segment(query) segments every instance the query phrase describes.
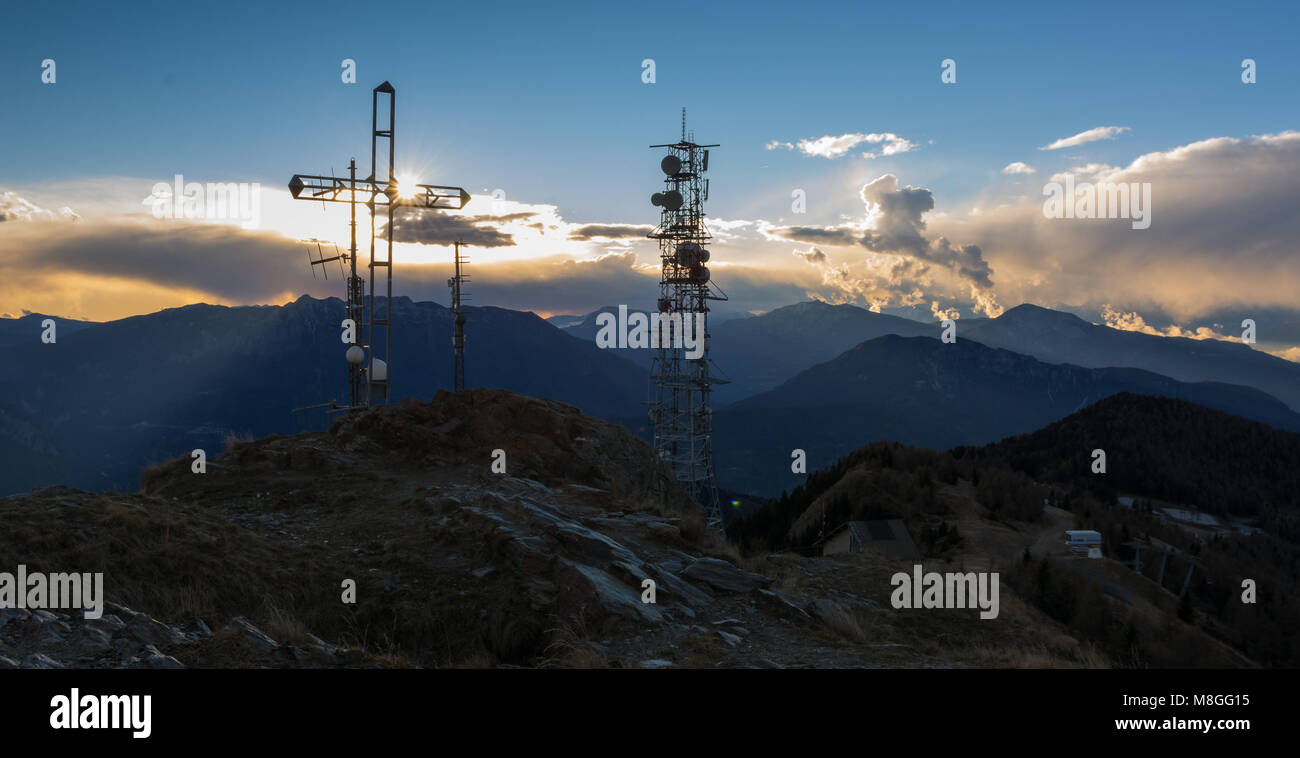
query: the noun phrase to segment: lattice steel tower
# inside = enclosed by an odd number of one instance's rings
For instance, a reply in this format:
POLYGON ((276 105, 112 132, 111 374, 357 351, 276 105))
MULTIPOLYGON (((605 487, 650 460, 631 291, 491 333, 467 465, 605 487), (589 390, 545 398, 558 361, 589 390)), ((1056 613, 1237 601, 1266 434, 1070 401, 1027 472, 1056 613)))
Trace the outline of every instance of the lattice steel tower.
POLYGON ((708 198, 708 180, 703 177, 708 167, 710 145, 697 144, 686 130, 683 108, 681 140, 677 143, 650 146, 669 150, 661 162, 665 184, 664 192, 653 194, 651 202, 662 209, 660 225, 647 236, 659 241, 662 271, 657 313, 675 330, 678 315, 687 334, 694 334, 692 323, 697 317, 703 328, 703 350, 696 359, 689 358, 681 340, 672 338, 671 331, 664 331, 651 361, 651 376, 654 386, 649 415, 654 429, 654 448, 660 459, 668 462, 677 481, 704 509, 708 526, 713 530, 723 527, 712 447, 712 411, 709 400, 712 385, 726 382, 711 376, 707 317, 710 300, 727 300, 726 295, 710 282, 709 252, 704 246, 712 239, 704 222, 703 204, 708 198))
POLYGON ((463 312, 462 303, 470 298, 464 296, 463 285, 471 278, 462 272, 467 259, 461 252, 462 241, 455 241, 454 276, 448 279, 448 285, 451 290, 451 309, 453 317, 453 340, 454 354, 453 389, 458 392, 465 389, 465 345, 464 326, 466 319, 463 312))

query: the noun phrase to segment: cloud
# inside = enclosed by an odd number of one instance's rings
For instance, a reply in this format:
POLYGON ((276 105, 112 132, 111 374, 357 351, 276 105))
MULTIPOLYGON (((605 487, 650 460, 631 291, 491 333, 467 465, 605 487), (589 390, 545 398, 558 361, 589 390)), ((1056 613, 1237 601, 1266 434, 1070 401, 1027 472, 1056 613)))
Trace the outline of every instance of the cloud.
POLYGON ((960 317, 960 313, 958 309, 954 307, 950 308, 941 308, 938 301, 931 302, 931 312, 934 318, 939 321, 948 320, 957 321, 960 317))
MULTIPOLYGON (((1293 356, 1300 339, 1300 222, 1291 205, 1300 191, 1300 131, 1240 138, 1218 137, 1139 156, 1125 164, 1086 163, 1072 172, 1104 181, 1151 183, 1151 228, 1135 231, 1126 220, 1045 219, 1042 194, 1024 193, 1023 182, 995 181, 963 206, 936 213, 936 195, 930 188, 904 186, 890 174, 858 187, 857 201, 844 192, 830 208, 852 214, 824 225, 786 226, 762 220, 710 220, 714 278, 740 310, 766 310, 810 297, 882 308, 910 307, 912 317, 928 318, 935 302, 963 313, 998 313, 1000 303, 1034 302, 1074 311, 1099 313, 1109 304, 1112 326, 1194 337, 1251 316, 1264 326, 1257 349, 1293 356)), ((291 294, 340 295, 337 282, 312 282, 302 247, 283 235, 144 218, 135 223, 103 219, 78 199, 79 224, 53 223, 58 214, 36 213, 31 207, 58 208, 75 195, 53 190, 39 196, 23 188, 25 199, 0 193, 0 212, 15 223, 0 222, 0 310, 15 313, 21 309, 102 319, 202 300, 223 303, 281 302, 291 294)), ((567 223, 555 206, 512 203, 501 207, 521 214, 455 216, 455 221, 513 241, 474 260, 476 302, 557 312, 590 310, 618 297, 652 306, 658 273, 655 242, 641 238, 641 223, 567 223)), ((408 244, 397 251, 397 291, 445 301, 446 252, 408 244)), ((346 232, 344 215, 325 220, 314 207, 299 226, 284 231, 294 237, 346 232)), ((470 208, 486 207, 491 198, 478 197, 470 208)), ((281 218, 273 206, 263 218, 281 218)))
POLYGON ((648 225, 620 224, 586 224, 577 225, 570 229, 568 239, 573 240, 590 240, 600 238, 606 239, 645 238, 655 227, 648 225))
POLYGON ((867 159, 904 153, 915 149, 915 144, 893 133, 850 133, 836 136, 829 135, 814 139, 802 139, 796 144, 774 140, 765 145, 767 151, 782 148, 789 150, 797 149, 805 155, 830 159, 835 159, 843 156, 861 144, 880 144, 884 146, 877 152, 867 151, 861 154, 867 159))
MULTIPOLYGON (((1165 337, 1182 338, 1197 340, 1213 340, 1242 343, 1242 335, 1225 333, 1221 324, 1209 326, 1184 327, 1177 324, 1171 324, 1163 328, 1152 325, 1141 315, 1133 311, 1126 312, 1115 308, 1108 304, 1103 304, 1100 313, 1104 324, 1111 328, 1165 337)), ((1290 361, 1300 362, 1300 346, 1278 347, 1256 343, 1253 348, 1290 361)))
MULTIPOLYGON (((866 217, 862 226, 828 227, 764 227, 764 234, 770 238, 837 246, 857 245, 872 252, 909 259, 916 263, 937 265, 952 272, 968 287, 976 310, 991 316, 999 315, 1002 310, 993 294, 992 268, 984 258, 981 247, 972 244, 956 245, 944 236, 929 236, 923 215, 934 209, 934 198, 930 189, 899 185, 897 176, 885 174, 861 187, 860 197, 866 207, 866 217)), ((848 276, 841 271, 837 273, 836 283, 842 286, 848 276)), ((878 292, 873 302, 880 302, 878 292)))
POLYGON ((299 278, 306 269, 303 244, 270 232, 245 230, 233 226, 198 223, 131 222, 68 225, 54 235, 44 230, 5 230, 0 249, 0 271, 5 277, 24 278, 69 272, 108 279, 148 281, 159 286, 211 292, 224 300, 264 302, 283 290, 285 281, 299 278), (33 252, 30 256, 20 255, 14 247, 15 242, 33 252))
POLYGON ((769 239, 778 239, 799 242, 837 246, 845 246, 857 244, 861 234, 860 230, 849 227, 818 227, 808 226, 776 227, 764 224, 760 229, 762 234, 769 239))
POLYGON ((1009 164, 1001 170, 1003 174, 1022 174, 1026 175, 1036 173, 1036 169, 1023 162, 1018 161, 1009 164))
POLYGON ((860 194, 863 201, 876 211, 874 228, 864 235, 860 242, 866 248, 877 252, 909 255, 917 259, 950 268, 978 289, 985 290, 992 287, 992 269, 983 257, 981 248, 976 245, 954 245, 943 235, 927 240, 926 223, 921 216, 935 207, 931 190, 909 186, 899 187, 897 177, 887 173, 864 186, 860 194))
POLYGON ((848 303, 865 303, 870 310, 877 312, 888 306, 914 306, 924 301, 924 290, 933 284, 927 264, 906 258, 898 259, 877 256, 855 263, 836 263, 821 249, 814 247, 806 251, 794 250, 792 254, 811 266, 821 277, 820 283, 806 290, 807 297, 839 304, 848 303))
POLYGON ((1110 174, 1117 171, 1116 167, 1101 163, 1094 162, 1081 166, 1076 166, 1065 172, 1061 172, 1051 175, 1050 180, 1054 182, 1064 182, 1068 176, 1072 176, 1076 179, 1090 179, 1096 181, 1102 181, 1110 174))
POLYGON ((801 258, 809 263, 820 264, 828 263, 828 258, 824 252, 816 247, 813 247, 806 251, 800 251, 798 250, 792 251, 794 255, 801 258))
POLYGON ((533 217, 527 213, 516 213, 498 217, 492 216, 468 216, 433 210, 404 211, 397 212, 393 221, 393 240, 397 242, 433 245, 449 245, 457 241, 473 246, 487 248, 508 247, 514 244, 513 236, 485 223, 501 223, 533 217))
MULTIPOLYGON (((24 310, 97 320, 108 320, 199 302, 228 305, 283 303, 304 295, 341 297, 342 282, 312 279, 304 243, 268 229, 248 230, 229 225, 145 218, 96 219, 77 224, 35 223, 0 223, 0 310, 16 314, 24 310)), ((641 265, 632 250, 586 253, 591 243, 566 241, 568 225, 556 216, 555 254, 526 257, 478 256, 471 263, 474 303, 541 312, 587 312, 613 301, 652 307, 658 295, 659 264, 641 265)), ((714 254, 714 277, 733 299, 736 309, 747 307, 770 309, 802 300, 807 287, 816 285, 816 275, 791 275, 791 271, 727 263, 714 254)), ((416 245, 395 249, 395 293, 446 304, 450 256, 425 256, 416 245)), ((440 214, 438 233, 446 233, 448 221, 473 228, 499 222, 526 226, 533 213, 488 216, 440 214)), ((738 221, 724 224, 736 228, 752 223, 738 221)), ((417 231, 429 232, 427 218, 417 231)))
POLYGON ((1131 129, 1128 127, 1106 126, 1099 126, 1065 138, 1059 139, 1047 145, 1037 148, 1041 150, 1054 150, 1081 145, 1086 143, 1103 140, 1112 139, 1122 133, 1131 129))
POLYGON ((1276 356, 1293 362, 1300 363, 1300 345, 1288 348, 1274 351, 1267 351, 1276 356))
MULTIPOLYGON (((639 264, 633 252, 612 252, 578 260, 566 255, 498 263, 474 264, 472 268, 474 302, 547 314, 562 313, 586 313, 612 303, 625 303, 635 308, 652 309, 658 297, 660 272, 658 265, 639 264)), ((715 304, 740 310, 751 308, 771 309, 803 300, 806 288, 815 284, 814 277, 792 276, 789 271, 741 265, 713 266, 713 278, 730 296, 732 304, 715 304)), ((447 296, 446 279, 452 273, 448 264, 440 263, 423 266, 405 266, 400 271, 402 292, 418 299, 430 299, 445 303, 447 296)))
POLYGON ((42 208, 11 191, 0 192, 0 222, 13 221, 48 221, 59 220, 76 221, 80 220, 80 216, 71 209, 65 206, 56 211, 52 211, 42 208))
POLYGON ((522 212, 511 212, 498 215, 488 214, 476 215, 469 218, 473 223, 500 223, 502 224, 517 221, 531 221, 539 217, 539 213, 531 211, 524 211, 522 212))
POLYGON ((1300 195, 1300 131, 1243 138, 1218 137, 1139 156, 1124 168, 1084 167, 1111 182, 1151 184, 1151 228, 1136 231, 1127 220, 1048 219, 1043 214, 1043 196, 1013 198, 975 216, 957 215, 935 220, 936 231, 968 239, 985 249, 997 251, 998 293, 1006 301, 1057 304, 1075 308, 1099 308, 1104 302, 1122 306, 1125 311, 1162 312, 1172 323, 1185 324, 1217 312, 1255 313, 1269 307, 1296 314, 1300 289, 1300 218, 1294 213, 1294 198, 1300 195))
POLYGON ((740 219, 728 220, 715 217, 706 218, 705 224, 715 244, 723 243, 741 239, 744 233, 752 228, 756 228, 760 225, 757 221, 740 219))
POLYGON ((1164 328, 1159 328, 1147 323, 1144 317, 1135 312, 1126 312, 1116 309, 1107 303, 1102 306, 1100 313, 1104 324, 1111 328, 1166 337, 1178 337, 1200 340, 1211 339, 1227 341, 1240 341, 1239 337, 1226 335, 1206 326, 1191 328, 1184 328, 1176 324, 1172 324, 1164 328))

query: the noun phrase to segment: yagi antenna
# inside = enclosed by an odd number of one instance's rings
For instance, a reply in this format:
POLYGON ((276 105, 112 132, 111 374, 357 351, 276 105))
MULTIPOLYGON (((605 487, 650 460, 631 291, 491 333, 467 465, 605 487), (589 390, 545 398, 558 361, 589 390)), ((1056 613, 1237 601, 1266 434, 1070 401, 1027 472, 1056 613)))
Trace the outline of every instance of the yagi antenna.
POLYGON ((328 268, 326 264, 338 260, 340 267, 340 271, 343 272, 343 261, 347 260, 348 255, 339 251, 337 244, 333 244, 335 254, 328 258, 324 256, 322 247, 319 241, 313 240, 316 245, 319 257, 314 259, 310 254, 310 246, 307 250, 310 266, 311 264, 314 280, 316 267, 320 266, 324 279, 328 281, 328 268))

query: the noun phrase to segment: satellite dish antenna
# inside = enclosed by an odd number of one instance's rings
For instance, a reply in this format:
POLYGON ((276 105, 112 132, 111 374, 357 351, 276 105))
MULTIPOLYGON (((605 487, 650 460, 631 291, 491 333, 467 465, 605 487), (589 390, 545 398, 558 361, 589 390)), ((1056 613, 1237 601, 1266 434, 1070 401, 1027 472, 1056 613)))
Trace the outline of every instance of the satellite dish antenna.
POLYGON ((663 193, 654 193, 651 197, 651 201, 652 205, 657 206, 664 206, 664 197, 663 193))
POLYGON ((662 205, 670 211, 676 211, 680 209, 683 203, 683 198, 680 192, 676 190, 672 190, 662 195, 663 200, 662 205))
POLYGON ((681 167, 681 161, 675 156, 670 154, 664 157, 661 162, 661 170, 667 175, 672 176, 680 173, 681 167))

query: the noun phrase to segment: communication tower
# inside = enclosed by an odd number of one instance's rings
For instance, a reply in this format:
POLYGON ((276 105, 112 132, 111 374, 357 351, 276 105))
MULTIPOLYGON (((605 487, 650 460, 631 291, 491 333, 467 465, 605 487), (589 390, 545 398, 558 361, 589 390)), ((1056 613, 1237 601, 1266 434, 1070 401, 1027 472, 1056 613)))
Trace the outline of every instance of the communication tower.
POLYGON ((681 138, 677 143, 654 145, 650 148, 668 150, 659 165, 664 174, 664 190, 653 195, 650 202, 661 209, 660 225, 647 236, 660 242, 661 277, 657 307, 661 325, 658 348, 650 363, 654 397, 649 403, 649 417, 654 430, 654 448, 659 458, 668 463, 677 482, 703 507, 709 528, 721 530, 722 521, 712 444, 712 413, 710 397, 712 386, 726 381, 710 374, 708 317, 709 302, 728 298, 710 279, 708 243, 712 238, 705 224, 703 206, 709 195, 709 181, 704 177, 709 165, 709 149, 718 145, 697 144, 686 128, 683 108, 681 138), (689 358, 678 330, 693 334, 696 319, 702 326, 703 348, 697 359, 689 358))

